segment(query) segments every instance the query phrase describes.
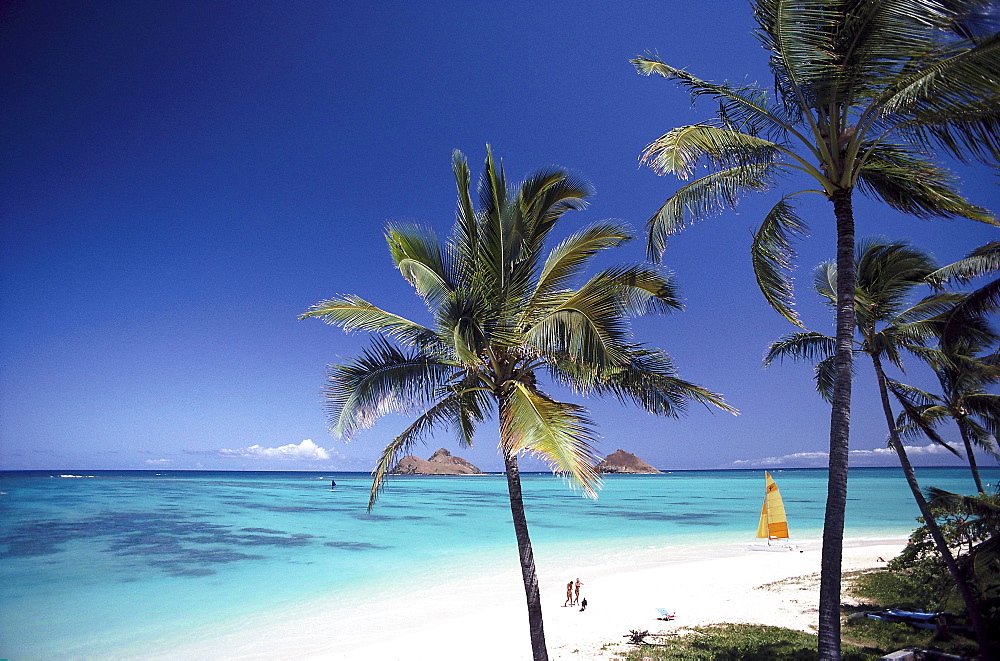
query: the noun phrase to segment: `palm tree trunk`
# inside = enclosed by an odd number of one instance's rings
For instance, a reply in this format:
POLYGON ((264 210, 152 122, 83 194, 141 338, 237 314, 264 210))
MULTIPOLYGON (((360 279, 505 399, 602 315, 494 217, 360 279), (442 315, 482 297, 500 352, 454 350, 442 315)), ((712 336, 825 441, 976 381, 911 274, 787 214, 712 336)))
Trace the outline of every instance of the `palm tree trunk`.
POLYGON ((855 319, 854 304, 855 270, 853 251, 855 239, 851 189, 836 191, 831 197, 835 212, 837 232, 837 301, 835 374, 833 390, 830 435, 828 490, 824 522, 819 605, 818 653, 821 660, 835 661, 840 659, 840 619, 843 536, 846 509, 851 398, 852 354, 855 319))
POLYGON ((519 553, 520 562, 527 604, 530 637, 534 661, 547 661, 548 657, 545 641, 539 586, 525 514, 516 454, 505 451, 505 463, 511 509, 519 553))
POLYGON ((908 484, 933 541, 956 585, 965 604, 970 621, 975 631, 981 658, 986 659, 994 658, 989 651, 991 646, 979 606, 966 580, 962 575, 932 512, 921 490, 903 445, 899 438, 888 394, 885 375, 879 356, 873 353, 871 355, 877 378, 884 413, 889 430, 890 444, 898 457, 908 484))
POLYGON ((966 451, 971 470, 976 486, 977 490, 980 494, 985 493, 974 454, 974 450, 964 418, 959 418, 957 421, 960 432, 966 451))

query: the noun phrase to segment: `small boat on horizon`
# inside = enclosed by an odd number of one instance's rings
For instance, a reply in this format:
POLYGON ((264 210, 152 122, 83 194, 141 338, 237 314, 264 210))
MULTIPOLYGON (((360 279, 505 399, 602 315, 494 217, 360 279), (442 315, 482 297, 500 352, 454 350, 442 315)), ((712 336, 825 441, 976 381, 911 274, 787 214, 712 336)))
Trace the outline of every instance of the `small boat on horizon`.
POLYGON ((748 545, 748 550, 767 551, 796 551, 803 552, 797 546, 789 542, 789 532, 786 514, 781 495, 776 483, 769 473, 765 471, 765 493, 756 538, 766 540, 765 543, 756 543, 748 545))

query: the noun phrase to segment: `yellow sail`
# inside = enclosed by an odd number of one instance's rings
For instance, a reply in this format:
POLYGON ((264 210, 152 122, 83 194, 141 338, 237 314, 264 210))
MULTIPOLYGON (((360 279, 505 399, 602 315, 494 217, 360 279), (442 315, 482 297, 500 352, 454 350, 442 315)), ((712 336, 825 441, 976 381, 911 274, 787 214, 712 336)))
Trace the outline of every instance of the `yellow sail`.
POLYGON ((787 520, 783 503, 777 485, 769 473, 765 472, 765 479, 766 487, 761 516, 756 537, 770 539, 789 539, 787 520))

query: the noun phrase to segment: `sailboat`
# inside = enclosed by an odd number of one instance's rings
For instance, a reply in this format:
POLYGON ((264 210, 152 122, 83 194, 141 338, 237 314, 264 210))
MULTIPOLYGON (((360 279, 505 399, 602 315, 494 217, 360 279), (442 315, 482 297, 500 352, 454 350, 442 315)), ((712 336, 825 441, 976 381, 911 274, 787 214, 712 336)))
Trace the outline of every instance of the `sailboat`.
POLYGON ((776 483, 769 473, 765 471, 765 493, 761 515, 756 536, 759 539, 764 539, 767 543, 757 543, 749 545, 749 550, 778 551, 792 551, 799 550, 798 547, 789 543, 789 535, 787 519, 782 499, 776 483))

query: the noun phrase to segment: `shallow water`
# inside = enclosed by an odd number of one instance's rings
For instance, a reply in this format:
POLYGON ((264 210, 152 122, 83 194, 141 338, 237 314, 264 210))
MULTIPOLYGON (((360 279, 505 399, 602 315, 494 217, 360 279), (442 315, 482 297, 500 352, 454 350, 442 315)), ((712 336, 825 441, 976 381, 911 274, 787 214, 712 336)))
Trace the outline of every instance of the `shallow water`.
MULTIPOLYGON (((504 476, 395 478, 372 513, 366 512, 370 475, 364 474, 193 472, 135 472, 30 473, 0 472, 0 657, 13 658, 98 657, 144 646, 144 641, 180 639, 182 632, 287 609, 318 597, 347 604, 368 594, 415 588, 493 562, 517 562, 504 476)), ((556 475, 522 474, 532 541, 540 558, 578 548, 593 558, 633 548, 661 547, 674 554, 716 543, 719 547, 750 541, 756 529, 763 489, 763 471, 680 471, 658 476, 607 476, 597 501, 581 497, 556 475)), ((903 537, 913 529, 918 513, 899 470, 853 468, 850 481, 846 537, 903 537)), ((783 494, 793 538, 818 539, 821 535, 827 472, 800 468, 772 472, 783 494)), ((973 490, 968 469, 920 469, 921 484, 962 492, 973 490)), ((983 477, 993 485, 1000 481, 1000 469, 989 469, 983 477)))

